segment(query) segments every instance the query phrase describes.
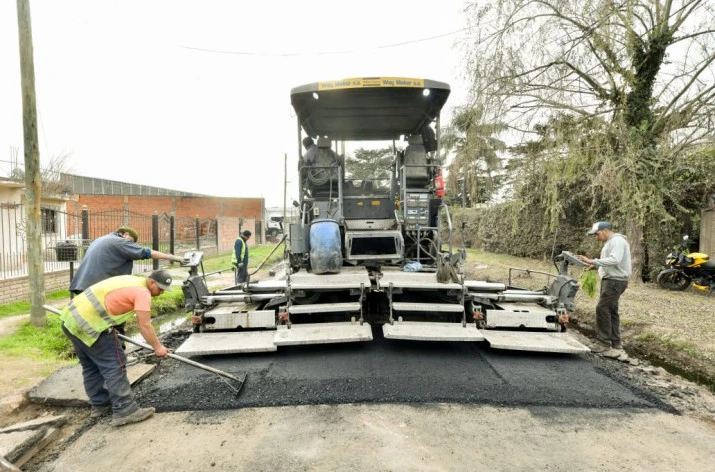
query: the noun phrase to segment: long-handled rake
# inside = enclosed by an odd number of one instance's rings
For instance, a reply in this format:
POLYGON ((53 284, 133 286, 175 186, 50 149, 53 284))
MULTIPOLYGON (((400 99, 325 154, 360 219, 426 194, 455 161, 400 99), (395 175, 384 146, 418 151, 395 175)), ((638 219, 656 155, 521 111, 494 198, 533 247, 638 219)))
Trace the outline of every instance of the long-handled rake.
MULTIPOLYGON (((211 367, 186 358, 169 352, 168 357, 195 367, 217 374, 235 393, 238 396, 245 381, 247 375, 243 374, 240 378, 231 374, 211 367), (233 385, 226 379, 236 382, 237 387, 233 385)), ((153 348, 147 344, 140 342, 121 334, 116 333, 119 338, 123 340, 153 352, 153 348)), ((57 315, 61 315, 61 312, 52 306, 43 305, 43 308, 48 311, 57 315)))

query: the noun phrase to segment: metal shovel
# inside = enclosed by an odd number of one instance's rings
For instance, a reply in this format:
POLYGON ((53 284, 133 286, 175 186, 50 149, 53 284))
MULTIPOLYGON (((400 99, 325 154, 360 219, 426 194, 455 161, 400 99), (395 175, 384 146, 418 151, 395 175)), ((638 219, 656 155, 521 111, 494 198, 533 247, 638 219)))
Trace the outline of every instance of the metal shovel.
MULTIPOLYGON (((169 352, 168 357, 195 367, 211 372, 220 376, 225 383, 235 392, 236 396, 238 396, 246 378, 245 374, 239 378, 231 374, 211 367, 186 358, 169 352), (234 386, 224 379, 230 379, 237 383, 237 387, 234 386)), ((147 344, 140 342, 121 334, 117 333, 116 334, 119 338, 125 341, 136 345, 153 352, 153 348, 147 344)), ((57 315, 61 315, 61 312, 52 306, 43 305, 43 308, 48 311, 57 315)))

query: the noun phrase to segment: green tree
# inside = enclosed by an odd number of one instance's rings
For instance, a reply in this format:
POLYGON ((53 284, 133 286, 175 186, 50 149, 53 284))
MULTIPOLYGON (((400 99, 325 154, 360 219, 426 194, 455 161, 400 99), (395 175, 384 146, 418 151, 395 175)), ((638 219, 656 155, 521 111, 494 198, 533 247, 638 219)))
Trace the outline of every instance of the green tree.
POLYGON ((714 191, 712 176, 715 165, 710 154, 698 151, 712 135, 712 122, 715 109, 715 4, 702 0, 500 0, 474 3, 467 11, 477 37, 469 53, 468 69, 473 80, 472 92, 485 108, 502 115, 524 143, 547 138, 540 147, 531 142, 530 152, 541 152, 544 202, 552 223, 563 217, 565 189, 569 189, 571 199, 589 201, 588 206, 593 217, 613 219, 626 229, 634 256, 634 277, 641 274, 649 241, 664 223, 676 221, 683 213, 695 212, 704 206, 706 196, 714 191), (539 136, 537 124, 544 124, 549 134, 539 136), (680 175, 689 175, 685 187, 680 175), (693 201, 693 190, 697 189, 698 198, 693 201))
POLYGON ((504 123, 496 122, 488 122, 483 107, 461 107, 454 110, 451 122, 445 129, 441 139, 442 151, 444 156, 453 153, 453 158, 448 166, 449 175, 446 184, 449 195, 461 195, 461 200, 465 206, 489 201, 500 185, 501 177, 498 173, 502 166, 502 159, 499 154, 506 149, 505 143, 496 137, 508 127, 504 123))
POLYGON ((346 173, 349 178, 356 179, 386 179, 390 177, 390 172, 392 161, 394 156, 392 147, 385 147, 387 148, 373 149, 357 148, 353 156, 346 157, 346 173))

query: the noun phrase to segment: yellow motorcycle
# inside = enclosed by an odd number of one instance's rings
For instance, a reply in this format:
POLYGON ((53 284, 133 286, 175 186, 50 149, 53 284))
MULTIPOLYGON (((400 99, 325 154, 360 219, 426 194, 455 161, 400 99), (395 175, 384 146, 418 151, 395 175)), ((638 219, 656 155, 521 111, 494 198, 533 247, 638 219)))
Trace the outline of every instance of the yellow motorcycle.
POLYGON ((715 261, 710 261, 709 255, 700 252, 694 253, 689 252, 688 247, 688 235, 683 236, 683 242, 670 253, 666 256, 666 264, 667 268, 660 272, 657 277, 657 281, 660 286, 668 290, 679 291, 685 290, 691 285, 695 288, 702 291, 707 292, 707 296, 715 290, 715 261))

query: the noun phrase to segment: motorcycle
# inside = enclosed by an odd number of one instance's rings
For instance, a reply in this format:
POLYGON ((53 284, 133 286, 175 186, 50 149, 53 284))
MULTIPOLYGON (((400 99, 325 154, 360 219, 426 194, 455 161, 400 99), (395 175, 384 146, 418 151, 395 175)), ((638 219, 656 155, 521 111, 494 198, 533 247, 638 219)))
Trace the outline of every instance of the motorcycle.
POLYGON ((657 277, 657 283, 666 290, 681 291, 686 289, 691 285, 696 289, 707 292, 707 296, 715 290, 715 261, 710 261, 709 255, 702 253, 691 253, 688 249, 688 236, 685 235, 681 244, 666 256, 666 264, 667 268, 661 271, 657 277))

